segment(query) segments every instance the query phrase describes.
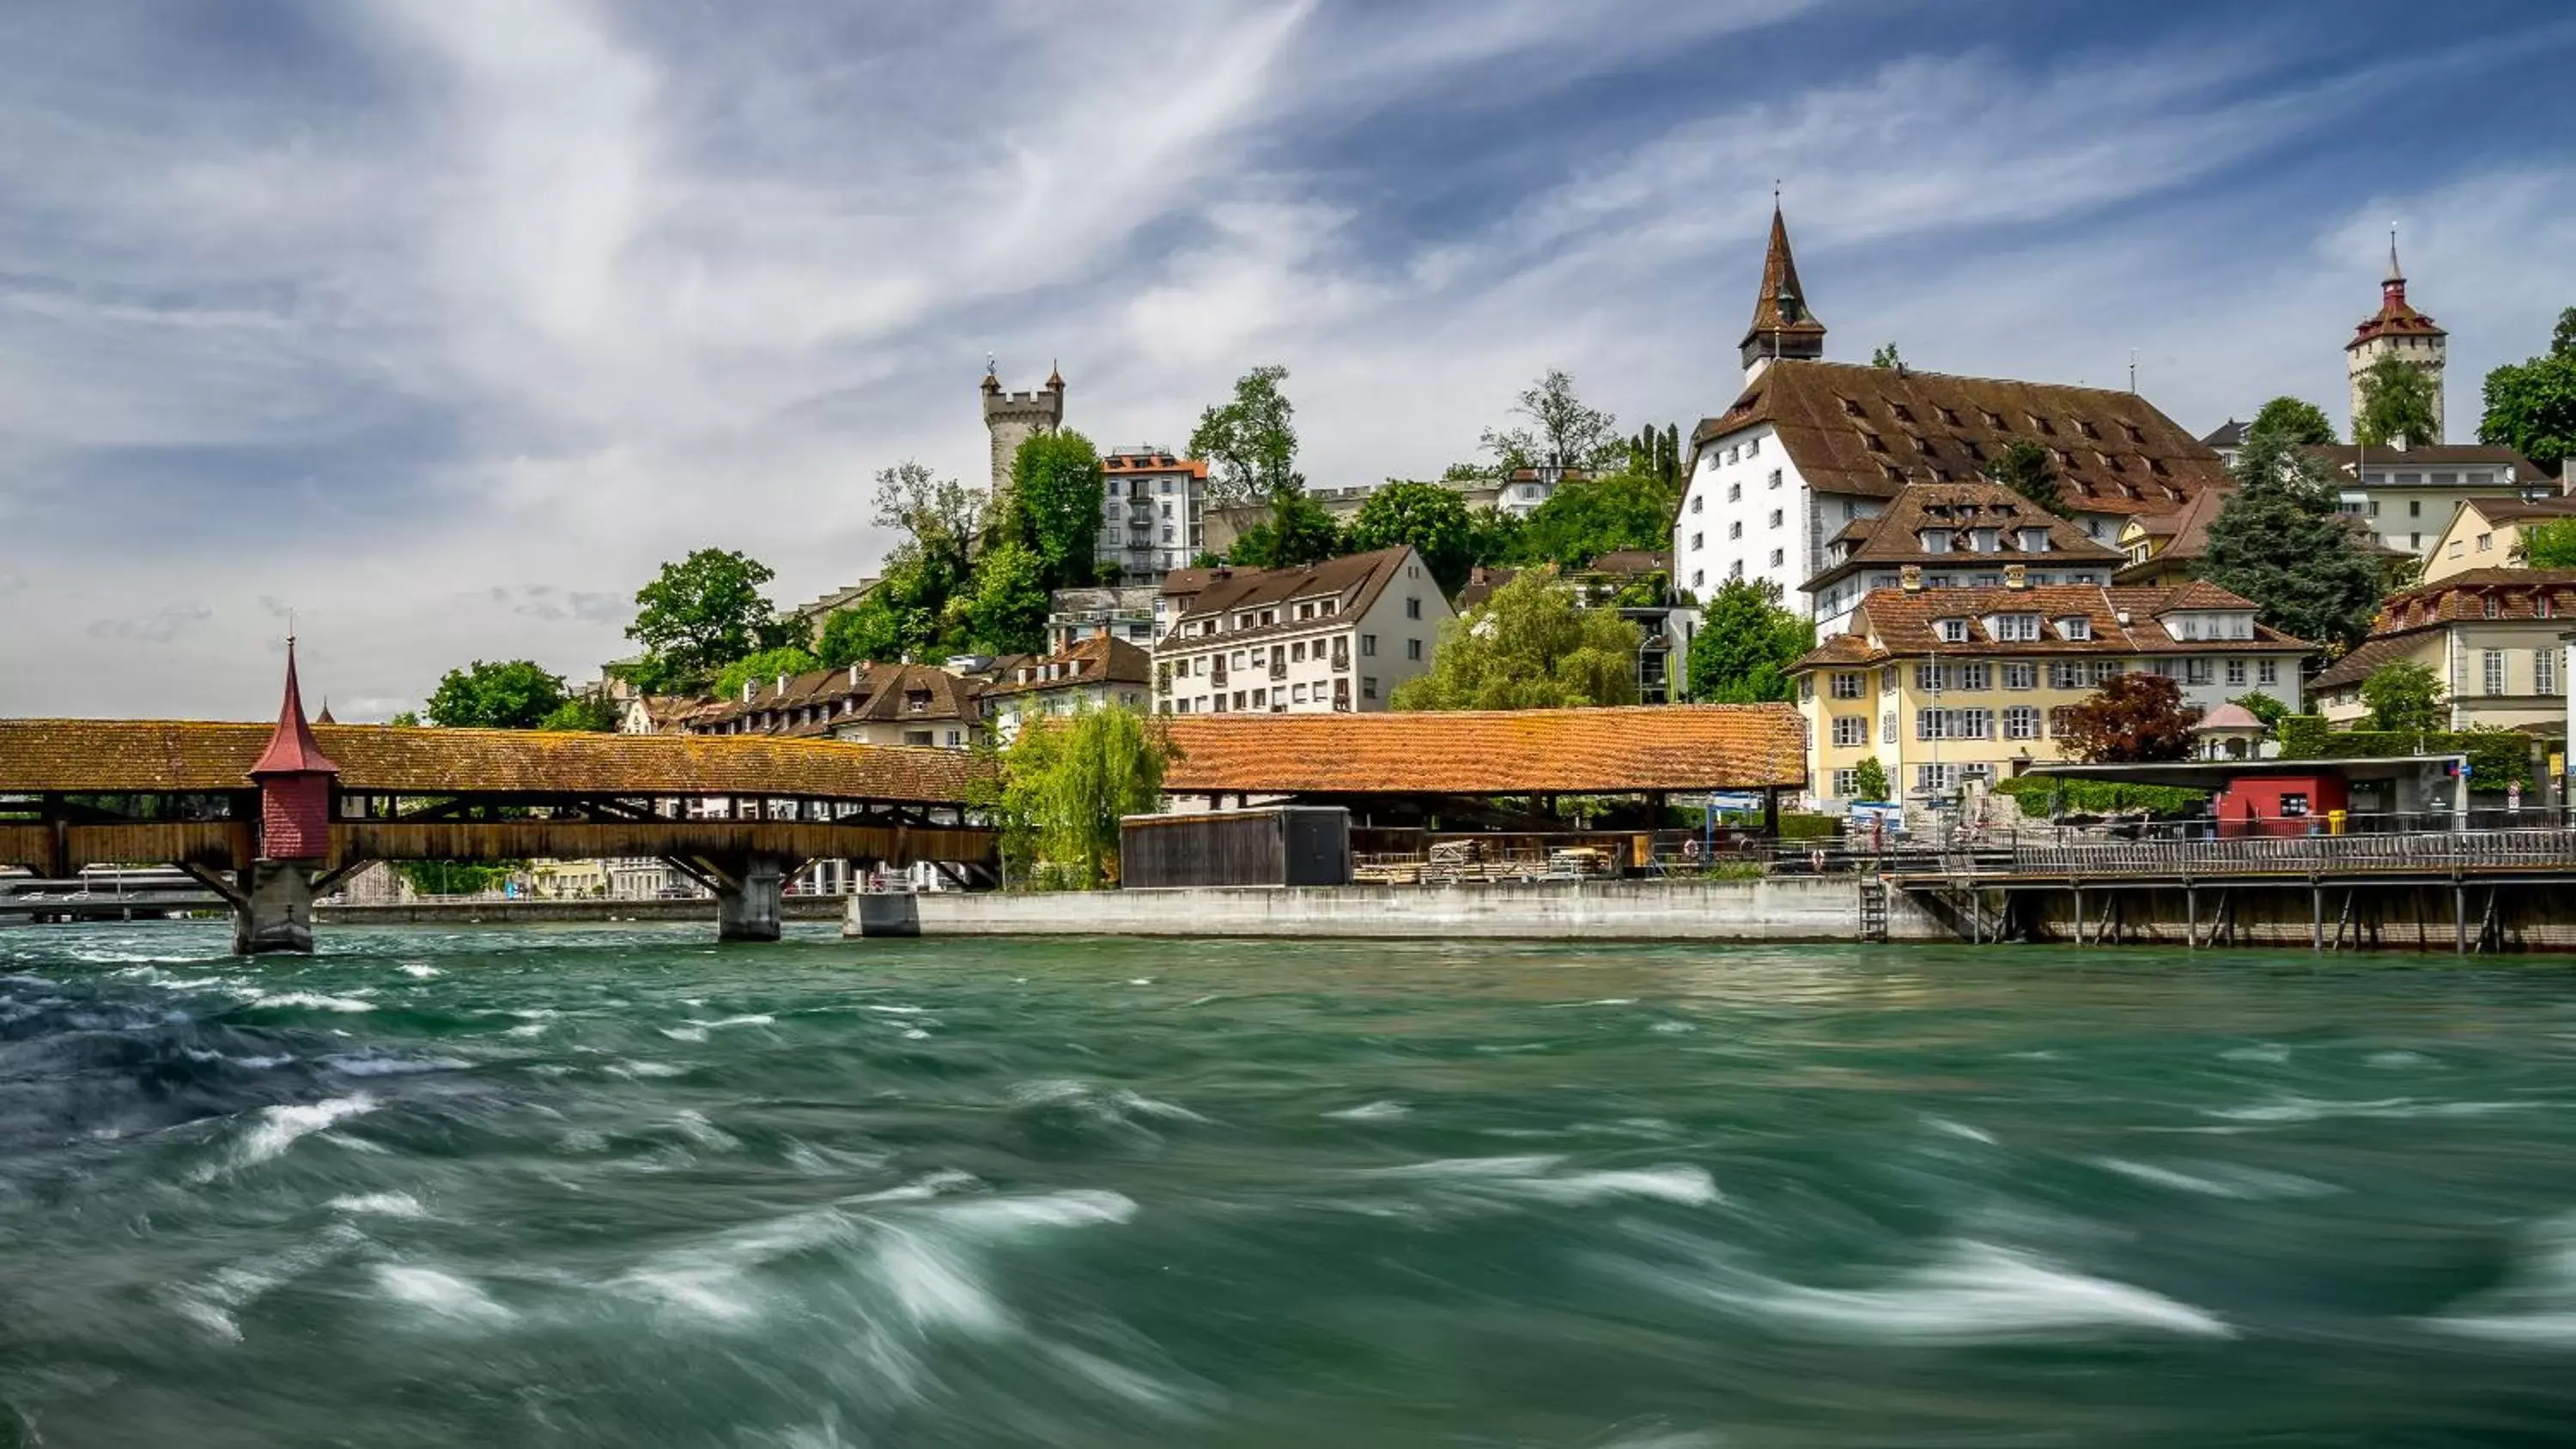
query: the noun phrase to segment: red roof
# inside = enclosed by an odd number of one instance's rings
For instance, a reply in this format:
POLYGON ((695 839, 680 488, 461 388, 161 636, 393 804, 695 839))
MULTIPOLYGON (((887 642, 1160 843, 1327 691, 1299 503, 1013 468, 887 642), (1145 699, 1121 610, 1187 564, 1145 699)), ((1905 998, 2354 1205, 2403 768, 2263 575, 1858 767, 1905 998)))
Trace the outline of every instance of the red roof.
POLYGON ((279 721, 262 755, 247 773, 252 776, 292 774, 339 774, 339 766, 322 754, 305 717, 301 702, 293 638, 288 639, 285 686, 279 721))
POLYGON ((1801 719, 1788 704, 1646 706, 1487 711, 1186 715, 1162 718, 1176 752, 1163 780, 1166 791, 1187 794, 1419 795, 1508 796, 1537 793, 1622 793, 1791 787, 1805 780, 1801 719))

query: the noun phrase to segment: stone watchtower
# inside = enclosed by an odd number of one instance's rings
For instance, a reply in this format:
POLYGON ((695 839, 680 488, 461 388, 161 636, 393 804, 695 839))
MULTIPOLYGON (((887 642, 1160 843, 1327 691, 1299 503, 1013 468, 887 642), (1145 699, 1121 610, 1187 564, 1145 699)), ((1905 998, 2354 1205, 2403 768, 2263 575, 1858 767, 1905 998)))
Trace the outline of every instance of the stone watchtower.
POLYGON ((1005 392, 994 371, 989 370, 981 385, 983 416, 991 441, 991 511, 997 512, 1010 491, 1012 468, 1018 448, 1031 437, 1056 431, 1063 424, 1066 383, 1058 371, 1053 370, 1042 389, 1021 393, 1005 392))
POLYGON ((2346 344, 2351 419, 2357 421, 2363 410, 2362 376, 2382 358, 2392 356, 2424 373, 2431 384, 2435 436, 2410 442, 2442 443, 2445 423, 2444 378, 2447 333, 2430 318, 2408 305, 2405 279, 2398 259, 2395 230, 2392 226, 2387 270, 2382 283, 2383 302, 2377 313, 2360 323, 2353 339, 2346 344))

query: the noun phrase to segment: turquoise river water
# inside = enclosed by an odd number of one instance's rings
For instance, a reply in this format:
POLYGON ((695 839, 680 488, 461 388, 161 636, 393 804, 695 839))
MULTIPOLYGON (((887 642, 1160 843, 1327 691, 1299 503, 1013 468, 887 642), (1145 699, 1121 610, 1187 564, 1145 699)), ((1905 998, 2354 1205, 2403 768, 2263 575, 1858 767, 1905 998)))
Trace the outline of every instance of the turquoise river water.
POLYGON ((774 947, 712 947, 703 928, 329 930, 315 959, 234 961, 215 925, 0 930, 0 1445, 1366 1446, 2533 1445, 2576 1442, 2576 965, 2004 948, 1585 948, 1423 944, 846 942, 816 932, 774 947))

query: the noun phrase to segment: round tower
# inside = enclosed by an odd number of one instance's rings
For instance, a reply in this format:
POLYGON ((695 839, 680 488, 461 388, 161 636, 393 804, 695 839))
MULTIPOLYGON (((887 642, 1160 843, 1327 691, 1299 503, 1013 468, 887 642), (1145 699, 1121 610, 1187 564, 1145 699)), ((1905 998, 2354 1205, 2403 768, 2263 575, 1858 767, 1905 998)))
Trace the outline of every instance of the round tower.
POLYGON ((2431 386, 2435 435, 2411 442, 2442 443, 2445 424, 2444 379, 2447 334, 2433 319, 2410 306, 2407 300, 2406 283, 2397 253, 2396 228, 2392 227, 2380 310, 2359 324, 2354 338, 2346 344, 2350 418, 2357 420, 2363 411, 2363 375, 2383 357, 2393 357, 2425 374, 2431 386))

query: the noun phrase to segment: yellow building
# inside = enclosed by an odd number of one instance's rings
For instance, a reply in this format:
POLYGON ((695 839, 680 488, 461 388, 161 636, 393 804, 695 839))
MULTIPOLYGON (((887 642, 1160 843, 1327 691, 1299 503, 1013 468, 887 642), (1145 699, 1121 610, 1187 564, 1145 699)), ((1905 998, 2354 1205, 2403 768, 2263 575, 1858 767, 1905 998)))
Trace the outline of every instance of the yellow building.
POLYGON ((2359 688, 2376 669, 2396 661, 2424 664, 2443 683, 2445 727, 2495 726, 2544 735, 2564 734, 2567 719, 2563 635, 2576 615, 2576 570, 2489 568, 2462 571, 2385 599, 2366 641, 2316 677, 2312 687, 2317 712, 2341 728, 2359 724, 2368 713, 2359 688))
POLYGON ((2423 557, 2421 584, 2433 584, 2469 571, 2524 567, 2521 551, 2524 529, 2576 515, 2576 497, 2551 493, 2527 497, 2493 497, 2468 499, 2458 504, 2449 522, 2423 557))
POLYGON ((2065 711, 2123 672, 2152 672, 2175 679, 2187 704, 2205 710, 2257 690, 2295 709, 2300 705, 2300 662, 2314 647, 2257 623, 2252 602, 2205 582, 2168 587, 2030 586, 2016 564, 2002 587, 1923 589, 1912 575, 1908 587, 1872 591, 1856 606, 1848 632, 1827 639, 1791 667, 1806 725, 1810 789, 1815 803, 1832 810, 1855 798, 1856 772, 1864 759, 1876 758, 1896 796, 1915 801, 1948 796, 1967 781, 2009 778, 2030 764, 2060 760, 2065 711))

